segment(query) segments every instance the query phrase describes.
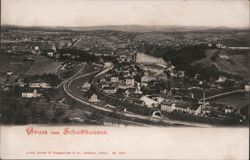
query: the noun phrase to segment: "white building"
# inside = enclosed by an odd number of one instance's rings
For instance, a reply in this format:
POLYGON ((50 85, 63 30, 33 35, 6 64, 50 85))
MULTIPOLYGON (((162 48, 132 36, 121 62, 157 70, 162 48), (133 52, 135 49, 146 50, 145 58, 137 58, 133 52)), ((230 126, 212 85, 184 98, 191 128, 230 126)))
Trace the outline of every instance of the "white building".
POLYGON ((185 76, 185 71, 178 71, 177 76, 180 78, 184 78, 185 76))
POLYGON ((233 113, 234 109, 233 111, 233 108, 225 108, 225 113, 233 113))
POLYGON ((199 108, 192 107, 188 104, 178 102, 168 101, 163 101, 160 106, 161 110, 168 112, 179 111, 188 113, 192 114, 196 114, 196 115, 200 114, 202 110, 200 105, 200 107, 196 106, 199 108))
POLYGON ((89 99, 90 102, 98 102, 99 101, 97 95, 96 94, 92 94, 89 99))
POLYGON ((34 88, 51 88, 51 87, 48 83, 44 82, 36 82, 32 83, 29 83, 29 87, 34 88))
POLYGON ((12 71, 8 71, 6 74, 9 76, 12 76, 13 74, 13 72, 12 71))
POLYGON ((133 87, 134 83, 134 78, 126 78, 126 85, 132 85, 133 87))
POLYGON ((85 82, 82 87, 81 87, 83 91, 86 91, 90 89, 91 85, 90 83, 86 82, 85 82))
POLYGON ((156 97, 157 102, 158 102, 160 103, 164 101, 164 98, 162 97, 156 97))
POLYGON ((163 101, 165 102, 162 102, 160 106, 161 108, 161 110, 168 112, 172 112, 175 108, 175 104, 174 103, 163 101))
POLYGON ((39 46, 34 46, 34 50, 37 51, 39 50, 39 46))
POLYGON ((104 86, 103 91, 108 94, 113 94, 117 92, 117 91, 116 87, 105 87, 104 86))
POLYGON ((140 82, 141 87, 144 87, 142 86, 147 87, 149 81, 149 77, 147 76, 142 76, 141 79, 141 84, 140 82))
POLYGON ((49 57, 53 57, 54 56, 54 52, 47 52, 47 54, 49 57))
POLYGON ((149 80, 149 77, 147 76, 142 76, 141 79, 141 83, 146 82, 150 81, 149 80))
POLYGON ((168 69, 167 67, 167 71, 173 71, 175 68, 175 66, 171 65, 168 69))
POLYGON ((104 68, 110 67, 114 64, 111 62, 105 62, 104 64, 104 68))
POLYGON ((246 84, 245 87, 245 91, 250 91, 250 84, 246 84))
POLYGON ((119 83, 119 77, 117 76, 112 76, 111 78, 111 82, 117 83, 118 81, 119 83))
POLYGON ((41 95, 43 94, 38 93, 36 89, 35 88, 33 92, 22 92, 22 97, 27 98, 35 98, 43 96, 41 95))
POLYGON ((219 79, 215 81, 218 83, 222 83, 226 81, 228 79, 226 77, 222 76, 221 76, 218 78, 219 79))
POLYGON ((150 108, 155 107, 156 107, 160 104, 158 102, 146 96, 143 96, 139 99, 144 102, 146 106, 150 108))

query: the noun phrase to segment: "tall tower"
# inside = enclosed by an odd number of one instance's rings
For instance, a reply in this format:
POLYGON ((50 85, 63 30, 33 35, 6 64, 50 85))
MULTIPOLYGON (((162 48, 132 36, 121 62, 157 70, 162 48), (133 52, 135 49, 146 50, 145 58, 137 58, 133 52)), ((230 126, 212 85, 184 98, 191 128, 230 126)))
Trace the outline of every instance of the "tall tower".
POLYGON ((134 55, 134 63, 136 63, 137 53, 137 51, 134 55))
POLYGON ((201 112, 205 109, 206 104, 204 103, 206 103, 205 100, 205 89, 203 92, 203 102, 201 112))

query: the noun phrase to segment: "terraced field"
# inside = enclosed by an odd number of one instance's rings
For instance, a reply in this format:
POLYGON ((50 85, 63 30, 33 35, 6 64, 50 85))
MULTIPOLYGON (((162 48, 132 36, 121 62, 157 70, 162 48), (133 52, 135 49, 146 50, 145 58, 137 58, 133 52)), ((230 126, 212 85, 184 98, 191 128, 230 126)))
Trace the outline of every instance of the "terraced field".
POLYGON ((206 57, 200 60, 193 62, 192 65, 194 65, 198 64, 205 68, 213 68, 218 71, 228 73, 234 75, 240 76, 241 77, 248 78, 248 74, 249 60, 248 50, 227 50, 213 49, 209 49, 205 51, 206 57))

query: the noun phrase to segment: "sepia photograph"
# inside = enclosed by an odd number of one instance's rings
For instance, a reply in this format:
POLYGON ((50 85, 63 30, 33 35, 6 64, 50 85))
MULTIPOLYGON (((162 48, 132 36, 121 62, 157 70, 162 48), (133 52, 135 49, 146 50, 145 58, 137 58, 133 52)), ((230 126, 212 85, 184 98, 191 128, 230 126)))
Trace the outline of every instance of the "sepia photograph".
MULTIPOLYGON (((32 126, 23 128, 25 135, 40 134, 47 134, 47 130, 39 130, 39 125, 46 126, 111 127, 117 129, 126 127, 139 128, 143 130, 149 128, 171 128, 210 128, 215 129, 219 127, 240 129, 249 127, 249 100, 250 86, 249 65, 250 59, 249 0, 228 1, 220 0, 176 0, 134 0, 107 0, 103 1, 95 0, 1 0, 1 40, 0 63, 0 120, 1 126, 32 126)), ((104 135, 109 134, 107 130, 86 130, 64 127, 63 134, 85 134, 104 135)))

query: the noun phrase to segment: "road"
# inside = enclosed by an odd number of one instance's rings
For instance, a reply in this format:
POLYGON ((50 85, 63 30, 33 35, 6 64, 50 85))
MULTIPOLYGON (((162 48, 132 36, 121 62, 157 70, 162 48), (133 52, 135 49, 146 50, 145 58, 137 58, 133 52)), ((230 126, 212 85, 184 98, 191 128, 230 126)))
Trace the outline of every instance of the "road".
POLYGON ((86 64, 87 63, 83 63, 80 65, 82 65, 80 69, 72 76, 67 79, 62 81, 56 88, 58 88, 64 84, 66 82, 74 78, 75 77, 85 68, 86 64))
MULTIPOLYGON (((112 113, 115 111, 93 104, 92 104, 88 102, 80 95, 79 95, 72 91, 71 87, 70 86, 73 82, 75 80, 89 76, 93 75, 98 73, 100 71, 95 71, 93 72, 79 76, 75 77, 77 76, 70 77, 72 78, 70 79, 64 83, 63 88, 66 94, 72 98, 73 99, 83 104, 93 108, 99 110, 106 112, 112 113)), ((127 124, 137 125, 144 126, 151 126, 141 123, 125 120, 119 119, 120 122, 125 122, 127 124)), ((105 116, 102 117, 104 117, 116 120, 118 120, 118 119, 105 116)))
MULTIPOLYGON (((89 103, 87 100, 80 95, 73 91, 71 87, 72 84, 75 80, 89 76, 97 74, 100 71, 95 71, 83 75, 77 76, 77 74, 74 75, 76 76, 73 76, 64 83, 63 88, 66 94, 72 98, 73 99, 83 104, 98 110, 110 113, 114 113, 114 111, 110 109, 104 107, 89 103)), ((137 114, 125 112, 115 112, 116 114, 124 116, 130 118, 135 118, 144 120, 148 120, 154 122, 163 122, 167 124, 178 124, 188 126, 208 127, 211 127, 211 125, 205 124, 196 123, 180 121, 176 120, 170 120, 166 118, 160 118, 162 117, 157 118, 155 117, 145 116, 137 114)), ((145 124, 126 120, 127 122, 132 123, 139 125, 140 124, 143 126, 151 126, 145 124)), ((120 120, 123 121, 125 120, 120 120)))
MULTIPOLYGON (((61 85, 63 85, 63 88, 64 90, 67 94, 68 95, 75 100, 85 105, 89 106, 98 110, 104 111, 107 112, 112 112, 114 111, 97 105, 92 104, 88 102, 80 95, 72 91, 71 87, 70 87, 73 82, 78 79, 86 77, 97 74, 98 72, 101 73, 103 72, 97 71, 91 72, 83 75, 77 76, 84 68, 87 65, 85 64, 78 72, 68 79, 64 81, 61 85)), ((119 119, 120 122, 125 122, 130 124, 146 126, 150 126, 148 125, 131 121, 123 120, 119 119)), ((104 117, 117 120, 116 118, 112 118, 104 116, 102 117, 104 117)))

